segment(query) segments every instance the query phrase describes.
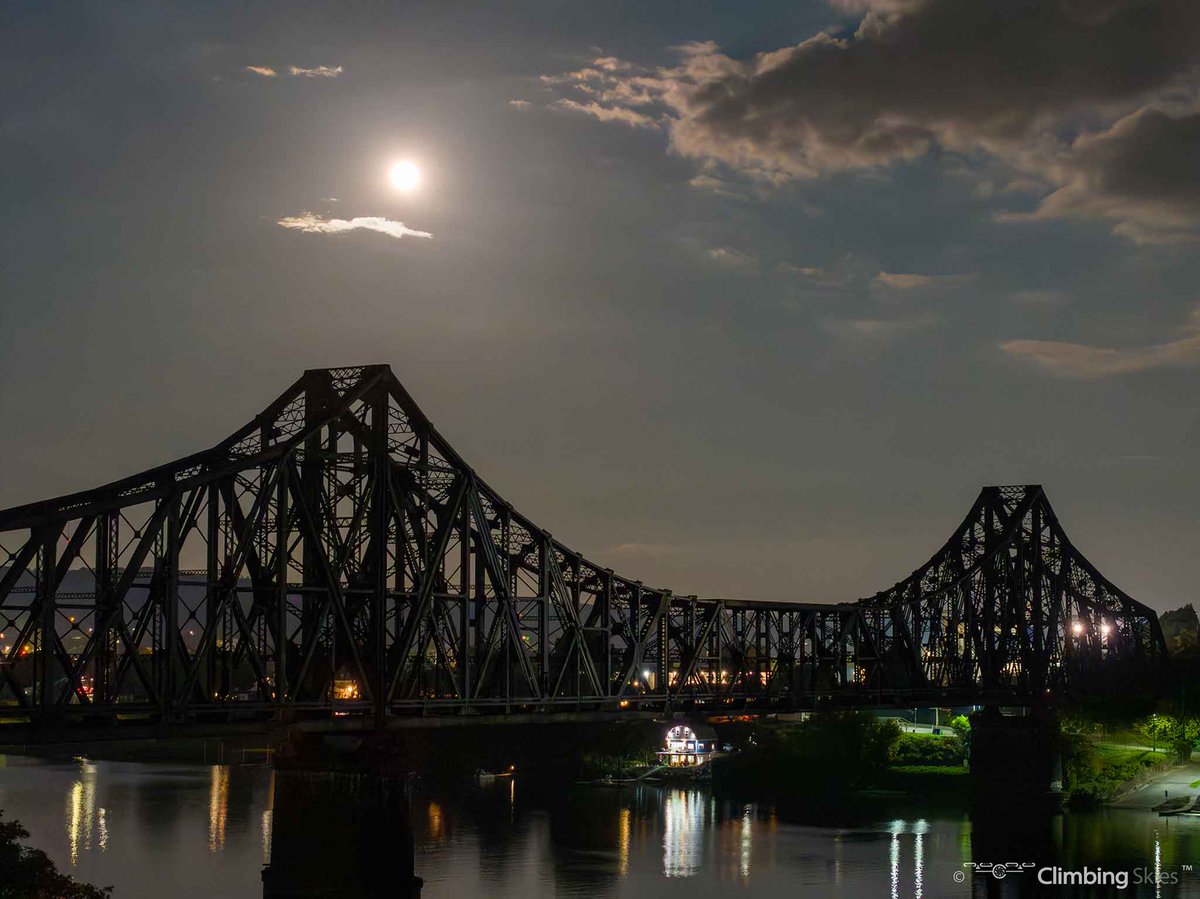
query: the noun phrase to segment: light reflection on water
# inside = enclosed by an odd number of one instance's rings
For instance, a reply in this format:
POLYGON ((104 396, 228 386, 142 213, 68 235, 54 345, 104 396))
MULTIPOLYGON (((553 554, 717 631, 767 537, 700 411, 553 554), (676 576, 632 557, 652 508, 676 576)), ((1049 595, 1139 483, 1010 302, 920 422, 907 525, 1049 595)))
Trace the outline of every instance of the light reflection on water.
POLYGON ((668 878, 689 877, 696 873, 702 862, 704 833, 706 829, 706 811, 709 805, 707 794, 694 790, 671 789, 666 792, 663 837, 663 873, 668 878))
POLYGON ((67 797, 66 818, 66 828, 72 864, 77 863, 80 851, 91 848, 94 828, 98 839, 97 846, 102 852, 107 846, 106 809, 96 807, 96 766, 81 758, 78 762, 79 778, 72 783, 67 797))
POLYGON ((230 771, 229 766, 221 765, 211 766, 209 804, 209 850, 215 852, 225 846, 225 834, 228 811, 228 798, 230 771))
MULTIPOLYGON (((732 891, 746 897, 811 896, 850 897, 887 895, 920 899, 966 895, 1028 896, 1015 875, 1000 886, 979 875, 960 885, 953 879, 967 861, 1017 860, 1026 851, 1050 852, 1062 866, 1143 867, 1163 875, 1200 858, 1200 823, 1115 811, 1024 822, 1015 843, 1004 828, 987 828, 960 812, 902 812, 851 825, 821 826, 784 821, 772 807, 716 799, 706 790, 645 786, 616 790, 549 790, 539 799, 531 776, 486 788, 470 783, 452 789, 423 785, 411 802, 417 873, 425 879, 424 899, 483 895, 495 899, 571 896, 724 897, 732 891)), ((102 885, 115 884, 115 898, 152 896, 261 898, 260 866, 288 854, 280 835, 285 819, 295 833, 295 802, 280 820, 273 786, 282 783, 270 770, 252 766, 143 765, 100 762, 45 763, 11 758, 0 766, 0 808, 33 831, 33 842, 73 875, 102 885)), ((1183 887, 1161 882, 1124 895, 1169 897, 1197 892, 1200 882, 1185 874, 1183 887)), ((327 817, 300 815, 300 826, 320 842, 327 817)), ((397 862, 390 849, 378 854, 384 868, 397 862)))

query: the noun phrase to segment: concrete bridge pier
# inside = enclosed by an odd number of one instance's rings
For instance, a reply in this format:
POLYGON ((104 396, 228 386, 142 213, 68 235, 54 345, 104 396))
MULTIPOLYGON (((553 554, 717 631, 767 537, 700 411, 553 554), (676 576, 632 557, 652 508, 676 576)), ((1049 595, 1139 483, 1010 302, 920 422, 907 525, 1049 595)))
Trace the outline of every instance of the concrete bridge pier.
POLYGON ((1061 769, 1058 716, 1054 709, 1044 706, 1011 710, 989 705, 971 717, 971 741, 970 764, 973 799, 989 808, 1055 807, 1061 803, 1061 769))

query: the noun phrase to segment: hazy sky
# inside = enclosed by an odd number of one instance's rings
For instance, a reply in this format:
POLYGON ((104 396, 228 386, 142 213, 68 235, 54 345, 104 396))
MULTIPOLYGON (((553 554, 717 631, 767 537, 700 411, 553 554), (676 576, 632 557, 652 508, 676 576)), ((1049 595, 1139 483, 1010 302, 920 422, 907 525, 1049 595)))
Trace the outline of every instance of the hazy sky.
POLYGON ((1113 581, 1160 610, 1198 599, 1200 310, 1200 5, 1191 0, 818 0, 788 4, 152 4, 5 3, 0 20, 0 507, 91 486, 218 442, 310 367, 387 362, 463 456, 519 509, 600 564, 679 592, 775 599, 848 600, 893 584, 936 551, 985 483, 1042 483, 1074 543, 1113 581), (423 182, 408 194, 389 184, 388 169, 400 159, 419 165, 423 182))

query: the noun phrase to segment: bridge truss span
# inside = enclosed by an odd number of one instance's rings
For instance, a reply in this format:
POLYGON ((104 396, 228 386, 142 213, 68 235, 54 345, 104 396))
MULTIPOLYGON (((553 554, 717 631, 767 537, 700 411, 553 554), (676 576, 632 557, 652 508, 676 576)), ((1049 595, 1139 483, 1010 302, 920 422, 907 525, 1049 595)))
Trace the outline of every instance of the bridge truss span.
POLYGON ((1124 666, 1153 667, 1166 657, 1156 616, 1105 580, 1067 540, 1040 487, 985 488, 967 518, 940 552, 903 582, 869 599, 841 605, 759 602, 680 596, 616 574, 565 546, 518 512, 474 472, 430 423, 387 366, 309 370, 250 423, 208 450, 92 490, 0 511, 0 717, 26 720, 121 719, 187 722, 218 718, 345 714, 369 717, 521 711, 609 711, 698 707, 714 711, 1010 700, 1073 689, 1124 666))

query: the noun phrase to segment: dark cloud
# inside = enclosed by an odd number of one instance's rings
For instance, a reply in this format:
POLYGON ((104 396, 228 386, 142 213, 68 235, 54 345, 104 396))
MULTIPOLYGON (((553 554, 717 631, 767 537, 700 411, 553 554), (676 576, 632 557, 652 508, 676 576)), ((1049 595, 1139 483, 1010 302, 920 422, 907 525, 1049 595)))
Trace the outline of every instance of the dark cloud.
MULTIPOLYGON (((970 155, 982 152, 1001 161, 1017 177, 1039 179, 1046 193, 1071 187, 1071 211, 1125 217, 1142 224, 1142 201, 1173 193, 1171 185, 1188 171, 1186 162, 1195 140, 1190 122, 1200 104, 1194 77, 1200 57, 1200 5, 1192 0, 972 0, 841 0, 840 7, 866 13, 851 37, 821 32, 797 45, 760 54, 748 61, 732 59, 711 43, 686 45, 680 65, 651 71, 628 64, 587 67, 549 80, 587 93, 614 118, 635 99, 644 116, 648 97, 664 109, 673 152, 775 181, 814 177, 833 171, 884 166, 923 156, 935 148, 970 155), (1093 191, 1125 198, 1123 203, 1088 202, 1076 193, 1093 191), (1135 117, 1119 131, 1119 120, 1135 117)), ((1194 200, 1170 200, 1190 220, 1198 212, 1194 200)), ((1042 208, 1047 216, 1060 209, 1057 201, 1042 208)))
POLYGON ((1174 117, 1156 109, 1143 109, 1124 118, 1103 133, 1081 137, 1074 146, 1066 176, 1067 182, 1043 201, 1036 215, 1043 217, 1078 214, 1097 214, 1125 220, 1121 230, 1136 240, 1170 239, 1179 229, 1194 221, 1200 213, 1200 114, 1194 113, 1174 117))

